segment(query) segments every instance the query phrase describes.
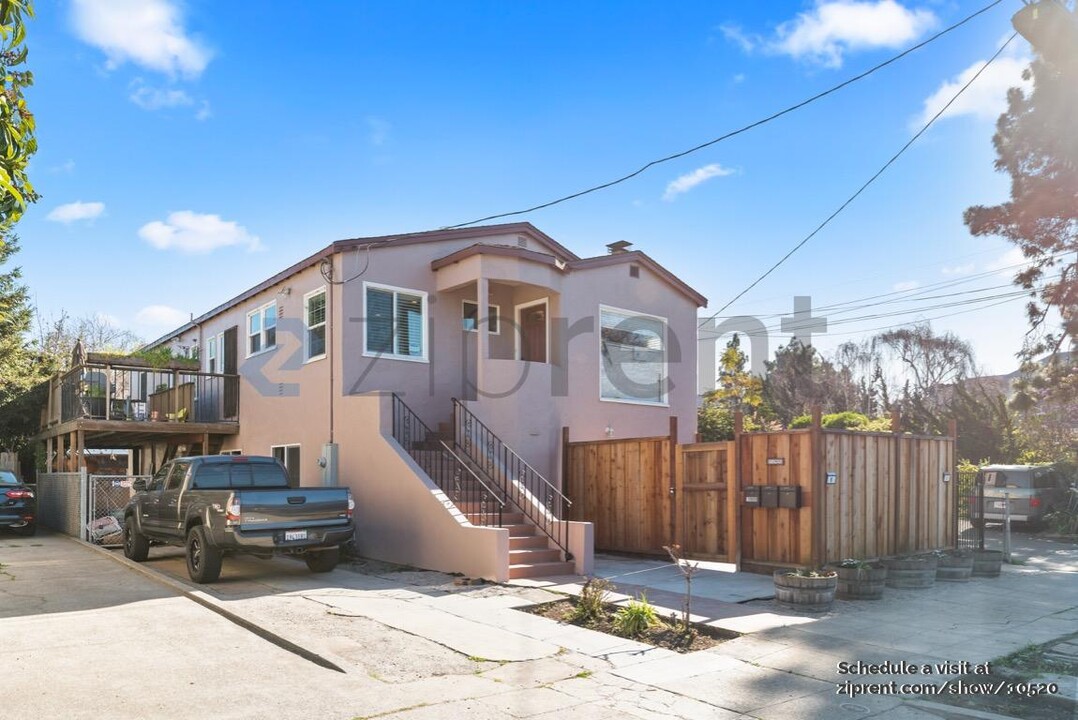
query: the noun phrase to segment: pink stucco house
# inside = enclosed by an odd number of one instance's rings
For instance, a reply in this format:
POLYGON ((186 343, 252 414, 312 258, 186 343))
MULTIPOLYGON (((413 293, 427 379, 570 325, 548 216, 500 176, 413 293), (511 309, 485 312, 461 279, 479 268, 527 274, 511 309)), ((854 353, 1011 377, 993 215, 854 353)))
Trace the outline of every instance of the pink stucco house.
POLYGON ((696 427, 696 315, 706 299, 642 252, 616 242, 605 256, 581 258, 527 222, 338 241, 150 344, 197 354, 203 373, 238 375, 238 398, 215 397, 211 386, 201 392, 202 407, 235 405, 234 429, 203 445, 202 450, 278 456, 299 485, 345 484, 357 497, 357 546, 363 554, 381 559, 494 579, 591 570, 591 524, 564 521, 567 499, 561 495, 560 458, 563 426, 573 441, 667 434, 670 415, 678 415, 681 440, 692 441, 696 427))

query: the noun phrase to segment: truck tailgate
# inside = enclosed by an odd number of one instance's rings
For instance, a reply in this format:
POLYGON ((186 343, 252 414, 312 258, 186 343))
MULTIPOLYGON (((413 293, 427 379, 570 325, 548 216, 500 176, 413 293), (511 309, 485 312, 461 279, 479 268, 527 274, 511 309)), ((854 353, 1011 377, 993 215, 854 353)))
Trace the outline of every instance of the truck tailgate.
POLYGON ((296 488, 292 489, 243 490, 236 491, 241 503, 240 526, 242 530, 263 530, 322 526, 348 523, 348 490, 344 488, 296 488))

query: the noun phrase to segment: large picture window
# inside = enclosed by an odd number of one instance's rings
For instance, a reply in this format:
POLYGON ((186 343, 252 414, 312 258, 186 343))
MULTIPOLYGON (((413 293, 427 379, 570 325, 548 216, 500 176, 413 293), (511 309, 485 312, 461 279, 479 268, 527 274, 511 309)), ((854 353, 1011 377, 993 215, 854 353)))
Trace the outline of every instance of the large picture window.
POLYGON ((326 353, 326 292, 325 287, 305 295, 304 300, 305 331, 306 337, 305 346, 306 360, 324 357, 326 353))
POLYGON ((601 306, 600 369, 600 396, 603 400, 666 405, 667 370, 666 353, 666 322, 664 318, 601 306))
POLYGON ((248 355, 252 355, 262 351, 274 348, 276 344, 277 302, 272 302, 248 314, 247 318, 248 324, 248 355))
POLYGON ((365 309, 366 323, 364 355, 416 361, 427 361, 427 294, 423 292, 370 284, 365 284, 365 309))

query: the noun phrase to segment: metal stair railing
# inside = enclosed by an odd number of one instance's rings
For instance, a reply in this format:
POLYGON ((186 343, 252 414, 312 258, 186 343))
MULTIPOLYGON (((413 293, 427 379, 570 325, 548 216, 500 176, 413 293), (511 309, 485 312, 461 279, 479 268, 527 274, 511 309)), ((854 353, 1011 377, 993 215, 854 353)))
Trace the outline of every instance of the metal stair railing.
POLYGON ((431 479, 475 525, 501 527, 506 498, 477 474, 452 448, 439 434, 431 430, 403 401, 398 395, 393 394, 392 415, 393 438, 424 471, 431 479))
POLYGON ((568 523, 564 522, 571 501, 559 490, 507 445, 458 399, 453 398, 453 444, 486 477, 499 487, 506 497, 548 538, 564 552, 566 560, 572 560, 568 539, 568 523))

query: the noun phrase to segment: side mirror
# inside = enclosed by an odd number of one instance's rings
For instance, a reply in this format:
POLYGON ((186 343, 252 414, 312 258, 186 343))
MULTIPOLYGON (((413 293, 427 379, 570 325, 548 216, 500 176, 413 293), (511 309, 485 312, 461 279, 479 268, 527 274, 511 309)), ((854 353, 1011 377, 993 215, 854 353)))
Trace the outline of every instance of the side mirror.
POLYGON ((138 478, 133 481, 132 486, 133 490, 137 492, 142 492, 146 491, 147 485, 147 481, 143 478, 138 478))

